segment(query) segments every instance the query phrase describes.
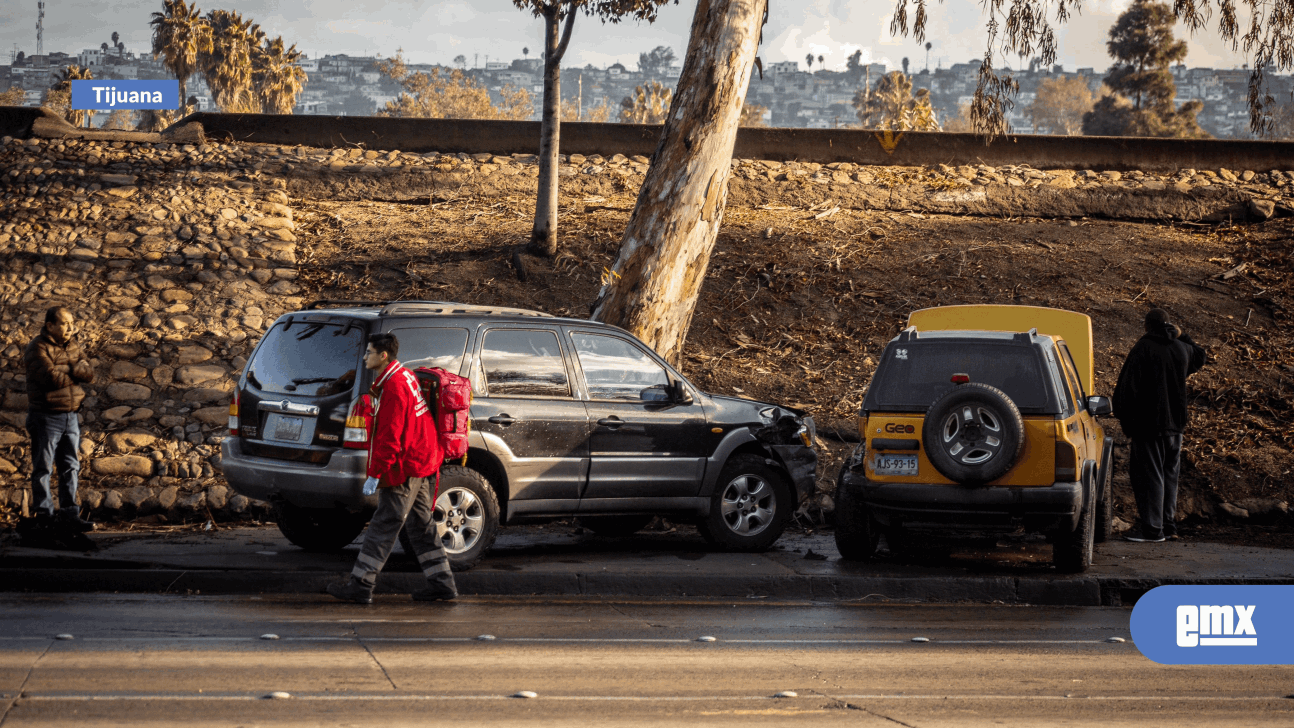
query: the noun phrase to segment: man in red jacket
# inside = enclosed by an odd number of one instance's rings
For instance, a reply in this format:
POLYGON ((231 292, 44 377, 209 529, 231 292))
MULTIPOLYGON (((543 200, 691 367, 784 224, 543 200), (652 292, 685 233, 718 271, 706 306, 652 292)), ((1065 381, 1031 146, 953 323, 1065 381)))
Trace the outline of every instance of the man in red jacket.
POLYGON ((399 344, 394 334, 378 334, 369 339, 364 361, 367 368, 375 373, 375 382, 370 391, 375 403, 364 495, 378 494, 378 507, 371 520, 357 561, 347 582, 328 585, 328 593, 339 599, 366 604, 371 603, 375 582, 403 528, 407 529, 428 586, 412 594, 417 601, 453 600, 457 595, 448 558, 432 519, 434 496, 431 485, 443 459, 433 417, 420 392, 416 376, 396 360, 399 344))

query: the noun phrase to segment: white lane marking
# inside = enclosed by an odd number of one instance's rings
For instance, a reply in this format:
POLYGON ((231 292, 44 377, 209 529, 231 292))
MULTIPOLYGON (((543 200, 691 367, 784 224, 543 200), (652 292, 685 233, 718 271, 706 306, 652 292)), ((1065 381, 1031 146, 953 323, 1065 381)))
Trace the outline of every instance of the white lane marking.
MULTIPOLYGON (((1146 701, 1244 702, 1287 700, 1284 696, 1130 695, 1102 695, 1067 697, 1060 695, 1004 695, 1000 694, 978 695, 916 695, 866 694, 854 695, 807 696, 805 698, 864 700, 918 700, 922 701, 973 700, 1146 701)), ((46 702, 71 701, 84 702, 185 701, 255 701, 266 700, 264 693, 238 695, 106 694, 33 695, 29 693, 19 700, 46 702)), ((316 694, 293 693, 292 700, 327 701, 447 701, 514 700, 513 694, 470 695, 316 694)), ((540 700, 585 701, 667 701, 678 702, 701 701, 718 701, 787 700, 766 695, 744 696, 728 695, 674 696, 622 696, 544 695, 540 700)))
MULTIPOLYGON (((571 638, 549 637, 497 637, 492 641, 523 643, 562 643, 593 644, 611 643, 628 644, 691 644, 698 640, 687 638, 571 638)), ((259 636, 200 636, 132 635, 128 636, 95 636, 79 638, 85 642, 258 642, 266 639, 259 636)), ((733 639, 719 637, 716 642, 732 644, 820 645, 825 644, 854 645, 911 645, 910 639, 733 639)), ((941 639, 935 638, 928 645, 1016 645, 1039 644, 1112 644, 1103 639, 1009 640, 973 640, 941 639)), ((472 642, 481 641, 479 637, 387 637, 363 636, 363 640, 373 642, 472 642)), ((274 641, 289 642, 354 642, 358 638, 351 636, 282 636, 274 641)), ((51 641, 47 637, 1 636, 0 641, 51 641)))

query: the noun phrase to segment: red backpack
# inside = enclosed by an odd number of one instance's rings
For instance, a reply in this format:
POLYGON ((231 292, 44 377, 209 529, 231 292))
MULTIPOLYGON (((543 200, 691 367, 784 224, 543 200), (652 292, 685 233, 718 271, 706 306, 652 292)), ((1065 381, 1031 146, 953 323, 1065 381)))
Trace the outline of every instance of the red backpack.
POLYGON ((433 415, 439 442, 446 462, 461 459, 461 464, 466 465, 472 394, 469 380, 439 368, 418 367, 414 372, 419 382, 421 392, 433 415))

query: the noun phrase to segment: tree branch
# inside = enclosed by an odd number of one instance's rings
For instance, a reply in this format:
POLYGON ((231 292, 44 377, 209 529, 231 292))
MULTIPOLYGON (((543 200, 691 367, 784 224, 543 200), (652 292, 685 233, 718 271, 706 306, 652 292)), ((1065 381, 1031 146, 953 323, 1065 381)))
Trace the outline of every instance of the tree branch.
POLYGON ((573 22, 576 15, 576 7, 572 7, 568 12, 563 30, 561 39, 554 53, 554 62, 560 63, 566 50, 573 31, 573 22))

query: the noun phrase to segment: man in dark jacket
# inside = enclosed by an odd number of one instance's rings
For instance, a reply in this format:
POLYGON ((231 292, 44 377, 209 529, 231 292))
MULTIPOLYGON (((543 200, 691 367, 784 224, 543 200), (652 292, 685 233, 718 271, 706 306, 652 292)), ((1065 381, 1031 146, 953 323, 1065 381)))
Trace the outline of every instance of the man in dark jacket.
POLYGON ((364 604, 371 603, 376 580, 403 528, 407 533, 428 586, 411 594, 415 601, 453 600, 457 594, 446 551, 432 520, 435 495, 433 482, 443 460, 433 416, 421 394, 416 376, 397 360, 398 340, 393 334, 380 334, 370 337, 363 363, 376 377, 369 394, 377 401, 371 429, 365 495, 378 495, 378 505, 368 527, 359 555, 348 582, 328 585, 327 592, 336 598, 364 604))
POLYGON ((1124 538, 1137 542, 1158 542, 1176 538, 1175 516, 1182 435, 1188 420, 1186 378, 1203 367, 1206 360, 1205 350, 1173 324, 1164 310, 1156 308, 1145 314, 1145 333, 1132 348, 1123 365, 1113 396, 1113 409, 1131 443, 1130 477, 1139 512, 1139 524, 1124 538))
POLYGON ((73 336, 76 332, 74 317, 65 307, 55 307, 47 310, 42 331, 26 346, 25 355, 28 413, 26 424, 32 443, 32 464, 31 487, 38 516, 51 517, 55 515, 83 531, 92 530, 93 524, 80 518, 76 499, 79 469, 79 409, 86 394, 78 384, 94 381, 94 371, 73 336), (50 489, 51 472, 56 464, 58 469, 59 493, 56 501, 50 489))

